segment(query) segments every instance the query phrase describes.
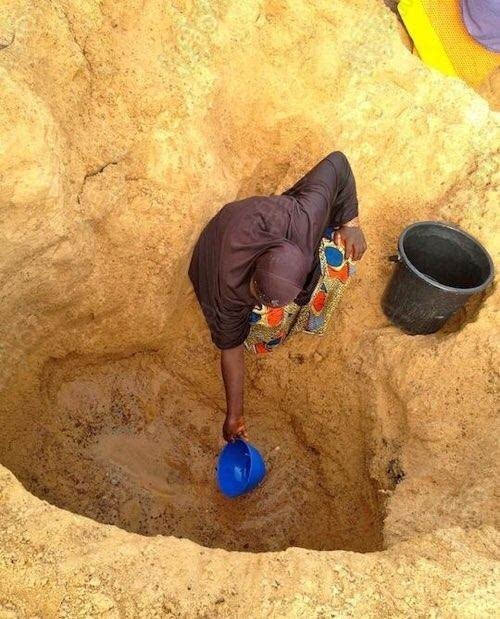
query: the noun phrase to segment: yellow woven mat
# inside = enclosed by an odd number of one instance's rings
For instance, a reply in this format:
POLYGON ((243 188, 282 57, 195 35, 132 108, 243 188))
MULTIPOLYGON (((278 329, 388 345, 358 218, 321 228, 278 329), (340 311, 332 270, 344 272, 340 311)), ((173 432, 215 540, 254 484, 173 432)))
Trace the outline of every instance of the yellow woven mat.
POLYGON ((479 87, 500 64, 500 54, 487 49, 477 42, 468 32, 463 22, 460 0, 400 0, 398 10, 408 31, 414 42, 415 47, 422 60, 431 67, 435 68, 448 75, 456 75, 475 88, 479 87))

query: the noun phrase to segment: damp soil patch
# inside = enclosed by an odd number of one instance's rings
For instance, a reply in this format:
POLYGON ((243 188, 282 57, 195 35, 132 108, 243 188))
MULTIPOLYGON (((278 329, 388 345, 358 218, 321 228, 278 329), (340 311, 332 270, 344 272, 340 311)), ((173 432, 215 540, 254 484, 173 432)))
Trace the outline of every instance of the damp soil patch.
MULTIPOLYGON (((322 441, 321 446, 308 444, 301 426, 301 417, 284 409, 273 415, 258 415, 251 421, 252 436, 266 459, 268 474, 264 484, 250 494, 236 499, 227 499, 218 492, 215 482, 215 468, 220 442, 221 411, 199 398, 170 374, 161 359, 150 352, 116 360, 84 360, 76 358, 51 362, 46 366, 38 419, 26 426, 15 447, 14 441, 7 441, 1 452, 2 462, 11 469, 32 493, 61 508, 143 535, 163 535, 189 539, 203 546, 253 552, 278 551, 293 546, 319 550, 346 549, 362 553, 382 549, 383 510, 377 491, 368 473, 368 457, 352 460, 349 453, 339 452, 333 441, 322 441)), ((344 431, 355 441, 359 434, 343 419, 344 431)))

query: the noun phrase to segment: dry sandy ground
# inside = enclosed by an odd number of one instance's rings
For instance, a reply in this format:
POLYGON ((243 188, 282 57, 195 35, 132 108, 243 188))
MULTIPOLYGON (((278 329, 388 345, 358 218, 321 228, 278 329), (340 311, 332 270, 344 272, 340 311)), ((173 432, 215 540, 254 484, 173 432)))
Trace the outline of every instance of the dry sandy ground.
POLYGON ((1 209, 0 278, 0 495, 0 617, 284 617, 498 616, 498 550, 496 480, 498 420, 498 293, 493 289, 459 313, 440 334, 410 338, 388 324, 379 300, 392 270, 388 259, 404 226, 418 219, 442 219, 461 225, 484 243, 497 261, 499 253, 498 117, 479 96, 463 84, 428 70, 404 47, 395 15, 374 0, 212 1, 4 0, 0 7, 0 205, 1 209), (216 355, 186 275, 190 250, 201 228, 219 207, 237 197, 280 192, 331 150, 343 150, 354 167, 369 250, 325 338, 296 337, 266 359, 247 359, 246 409, 251 439, 261 448, 271 468, 265 484, 252 495, 229 504, 215 491, 213 477, 224 405, 216 355))

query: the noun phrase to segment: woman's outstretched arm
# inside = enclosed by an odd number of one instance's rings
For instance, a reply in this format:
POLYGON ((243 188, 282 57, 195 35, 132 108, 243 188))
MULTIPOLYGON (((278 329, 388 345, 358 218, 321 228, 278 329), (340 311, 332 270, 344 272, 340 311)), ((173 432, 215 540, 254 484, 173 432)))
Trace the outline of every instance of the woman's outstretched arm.
POLYGON ((244 362, 244 357, 243 344, 234 348, 226 349, 221 350, 221 370, 225 388, 226 400, 226 418, 223 427, 223 436, 226 441, 231 441, 239 437, 247 438, 246 428, 243 413, 244 362))

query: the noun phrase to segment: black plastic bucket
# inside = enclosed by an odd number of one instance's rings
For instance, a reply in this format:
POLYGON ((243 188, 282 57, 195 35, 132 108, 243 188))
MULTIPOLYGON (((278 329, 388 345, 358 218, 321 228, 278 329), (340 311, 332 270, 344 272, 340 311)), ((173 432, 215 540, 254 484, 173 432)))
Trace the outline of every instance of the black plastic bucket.
POLYGON ((382 299, 382 308, 392 323, 411 334, 427 334, 435 332, 473 295, 486 289, 493 280, 494 270, 491 258, 483 246, 469 234, 450 224, 429 221, 414 223, 404 230, 399 239, 397 256, 390 258, 398 263, 382 299))

